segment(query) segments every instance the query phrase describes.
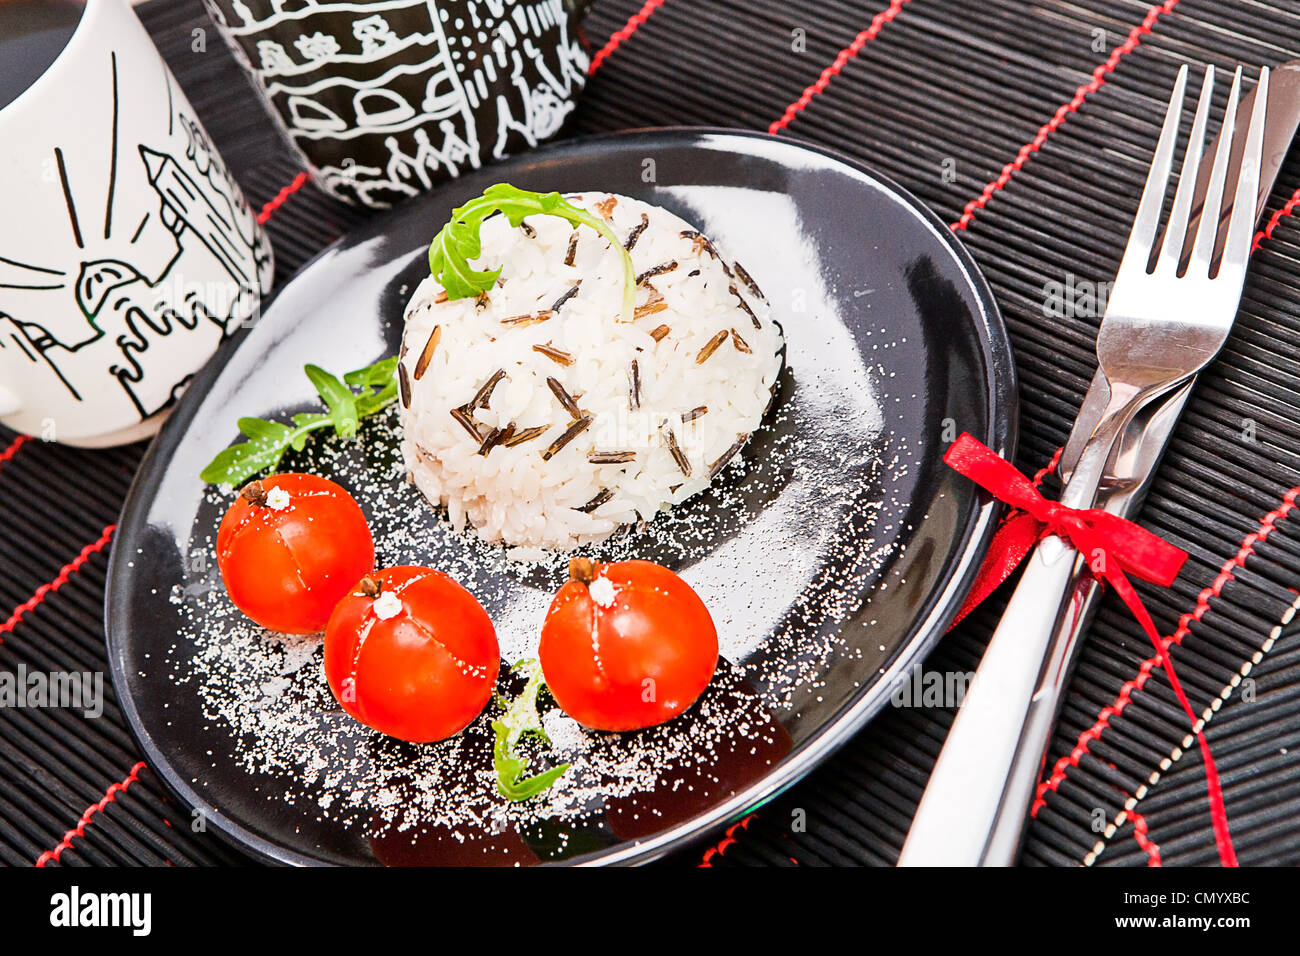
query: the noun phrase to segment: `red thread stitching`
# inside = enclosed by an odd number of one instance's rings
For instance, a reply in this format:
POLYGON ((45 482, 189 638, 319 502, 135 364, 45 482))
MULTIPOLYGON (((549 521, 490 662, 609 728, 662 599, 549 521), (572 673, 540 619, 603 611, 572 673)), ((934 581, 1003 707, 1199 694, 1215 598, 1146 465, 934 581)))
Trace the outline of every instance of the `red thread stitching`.
POLYGON ((30 436, 23 434, 19 434, 10 445, 0 452, 0 464, 7 462, 30 440, 30 436))
POLYGON ((1133 821, 1134 831, 1134 839, 1138 844, 1148 855, 1148 867, 1162 868, 1162 863, 1159 845, 1150 839, 1148 835, 1148 827, 1145 818, 1135 810, 1128 810, 1127 815, 1133 821))
POLYGON ((1300 189, 1296 189, 1286 204, 1274 213, 1265 227, 1255 235, 1252 249, 1252 253, 1259 249, 1263 241, 1272 237, 1273 232, 1281 220, 1291 215, 1300 202, 1300 189))
POLYGON ((104 811, 108 804, 115 800, 117 793, 125 791, 132 783, 137 781, 139 772, 145 768, 145 761, 140 761, 133 767, 128 775, 123 781, 110 785, 102 799, 86 809, 80 818, 76 827, 68 831, 56 847, 41 854, 35 862, 35 867, 43 867, 52 861, 57 862, 62 852, 72 847, 71 841, 75 837, 84 837, 84 832, 95 813, 104 811))
POLYGON ((715 854, 720 856, 724 853, 726 848, 736 842, 735 835, 737 830, 746 829, 751 821, 756 817, 756 813, 752 813, 727 829, 723 839, 715 846, 705 852, 698 866, 702 868, 712 868, 711 859, 715 854))
POLYGON ((666 0, 648 0, 638 12, 631 16, 624 27, 614 33, 603 47, 593 58, 588 69, 588 75, 594 74, 608 57, 614 53, 622 43, 631 37, 666 0))
MULTIPOLYGON (((1262 519, 1258 529, 1245 537, 1237 553, 1224 564, 1211 584, 1200 592, 1195 608, 1181 616, 1176 631, 1161 642, 1166 652, 1171 645, 1179 644, 1190 631, 1190 625, 1201 620, 1210 607, 1210 600, 1220 595, 1223 587, 1235 577, 1235 573, 1254 552, 1255 546, 1270 535, 1278 521, 1285 519, 1295 507, 1300 490, 1299 485, 1286 493, 1281 504, 1262 519)), ((1100 711, 1097 721, 1079 736, 1071 752, 1057 761, 1049 778, 1039 783, 1031 816, 1035 816, 1045 804, 1044 797, 1047 792, 1056 790, 1064 780, 1070 767, 1077 767, 1092 741, 1098 740, 1112 717, 1120 715, 1130 702, 1134 693, 1141 690, 1159 663, 1159 654, 1142 661, 1136 676, 1122 686, 1115 702, 1100 711)))
POLYGON ((1125 56, 1134 50, 1152 30, 1157 19, 1175 8, 1181 0, 1167 0, 1149 9, 1143 21, 1130 32, 1125 42, 1115 49, 1107 60, 1094 70, 1090 81, 1077 89, 1070 101, 1060 107, 1051 119, 1041 127, 1031 142, 1022 147, 1014 160, 1004 166, 998 177, 986 185, 980 196, 966 204, 961 218, 950 226, 954 230, 963 230, 972 221, 977 211, 985 207, 991 198, 1009 182, 1013 174, 1021 169, 1031 156, 1044 145, 1048 137, 1079 109, 1088 96, 1099 89, 1125 56))
POLYGON ((257 217, 258 225, 264 225, 280 207, 294 194, 311 180, 311 174, 305 170, 298 173, 290 183, 281 189, 277 195, 263 206, 257 217))
POLYGON ((82 567, 91 555, 103 549, 110 540, 116 525, 108 525, 98 540, 84 547, 77 557, 63 567, 54 580, 37 588, 32 597, 17 607, 0 627, 0 634, 10 633, 23 616, 37 606, 49 595, 66 583, 70 576, 82 567))
POLYGON ((812 99, 827 88, 834 77, 838 76, 849 61, 858 55, 865 45, 876 37, 885 25, 897 17, 907 0, 890 0, 889 6, 874 17, 868 27, 859 33, 848 47, 842 49, 831 65, 825 68, 815 82, 806 88, 798 100, 788 106, 781 118, 773 122, 767 131, 773 135, 786 128, 797 115, 808 106, 812 99))

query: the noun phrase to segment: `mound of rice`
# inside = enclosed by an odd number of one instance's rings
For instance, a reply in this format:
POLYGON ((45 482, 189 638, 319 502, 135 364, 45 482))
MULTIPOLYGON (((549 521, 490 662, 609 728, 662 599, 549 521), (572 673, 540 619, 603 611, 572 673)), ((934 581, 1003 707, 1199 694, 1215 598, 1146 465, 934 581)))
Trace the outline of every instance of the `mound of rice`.
POLYGON ((403 452, 410 478, 430 501, 446 507, 457 530, 470 523, 485 540, 527 549, 566 549, 603 539, 624 524, 650 520, 660 511, 701 491, 736 457, 770 404, 781 365, 781 335, 766 299, 748 273, 683 220, 663 209, 622 195, 568 195, 567 200, 603 216, 628 247, 638 278, 635 319, 622 318, 623 274, 620 253, 598 233, 550 216, 532 216, 516 229, 501 215, 483 223, 480 268, 504 267, 497 286, 480 299, 449 300, 433 276, 417 287, 408 306, 399 373, 402 394, 403 452))

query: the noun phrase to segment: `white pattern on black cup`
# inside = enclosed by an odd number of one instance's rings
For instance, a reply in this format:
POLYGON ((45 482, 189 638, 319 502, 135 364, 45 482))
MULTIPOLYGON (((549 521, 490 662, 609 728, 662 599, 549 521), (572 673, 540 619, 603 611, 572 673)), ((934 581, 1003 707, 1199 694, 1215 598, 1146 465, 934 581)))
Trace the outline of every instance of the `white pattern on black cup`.
POLYGON ((323 0, 203 0, 215 22, 322 187, 338 199, 383 208, 490 161, 537 145, 559 132, 584 84, 589 61, 577 25, 588 3, 571 0, 374 0, 364 3, 323 0))

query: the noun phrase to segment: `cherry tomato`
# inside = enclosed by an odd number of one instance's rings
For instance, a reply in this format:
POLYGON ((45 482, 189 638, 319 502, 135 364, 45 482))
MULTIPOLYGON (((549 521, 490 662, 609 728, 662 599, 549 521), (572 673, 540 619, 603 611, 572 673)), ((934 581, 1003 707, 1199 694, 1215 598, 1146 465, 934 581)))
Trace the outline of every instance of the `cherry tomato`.
POLYGON ((540 639, 539 656, 546 683, 560 708, 588 728, 616 731, 635 730, 664 722, 688 710, 708 684, 716 668, 718 653, 717 631, 704 603, 685 581, 663 566, 636 560, 602 565, 580 557, 570 561, 570 581, 560 589, 548 612, 540 639))
POLYGON ((491 619, 473 595, 446 574, 427 567, 397 566, 367 575, 335 608, 325 632, 324 667, 329 686, 345 711, 363 724, 390 736, 417 743, 441 740, 462 731, 483 710, 495 689, 499 666, 499 648, 491 619))
POLYGON ((373 570, 375 557, 372 536, 360 507, 341 486, 320 476, 287 472, 248 484, 226 513, 218 531, 217 556, 220 571, 231 601, 253 620, 271 630, 287 633, 311 633, 323 630, 336 603, 361 576, 373 570))

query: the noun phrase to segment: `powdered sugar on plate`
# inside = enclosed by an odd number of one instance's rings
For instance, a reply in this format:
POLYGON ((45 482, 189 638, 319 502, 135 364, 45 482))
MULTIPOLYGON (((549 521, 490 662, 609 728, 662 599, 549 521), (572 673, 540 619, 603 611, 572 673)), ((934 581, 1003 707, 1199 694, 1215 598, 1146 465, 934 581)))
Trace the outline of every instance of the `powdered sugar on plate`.
MULTIPOLYGON (((382 840, 399 834, 402 847, 436 833, 455 842, 558 826, 565 835, 548 852, 560 855, 581 850, 575 834, 652 832, 684 812, 697 812, 765 774, 793 745, 779 719, 819 699, 827 664, 850 651, 839 634, 896 557, 896 529, 875 519, 887 507, 898 513, 891 492, 917 453, 891 434, 866 377, 792 361, 765 425, 710 488, 641 528, 629 528, 584 553, 600 561, 650 559, 678 570, 703 599, 717 623, 723 660, 714 681, 695 707, 667 725, 632 734, 587 732, 543 698, 543 722, 553 746, 533 751, 531 773, 565 760, 570 768, 549 791, 525 803, 510 803, 497 793, 492 761, 492 706, 461 735, 436 744, 414 745, 387 738, 354 722, 336 704, 322 675, 320 637, 286 637, 261 630, 230 604, 219 581, 212 552, 216 523, 231 500, 229 490, 210 489, 197 518, 191 553, 208 553, 208 564, 173 595, 184 624, 165 665, 170 679, 183 693, 198 695, 204 720, 228 729, 229 759, 262 782, 266 799, 382 840)), ((380 565, 421 564, 437 567, 467 586, 493 617, 504 662, 534 657, 545 611, 564 578, 569 554, 512 551, 455 529, 405 479, 395 409, 363 423, 355 440, 324 439, 282 464, 282 470, 306 470, 329 476, 347 488, 368 513, 380 565)), ((519 692, 503 669, 503 692, 519 692)))

